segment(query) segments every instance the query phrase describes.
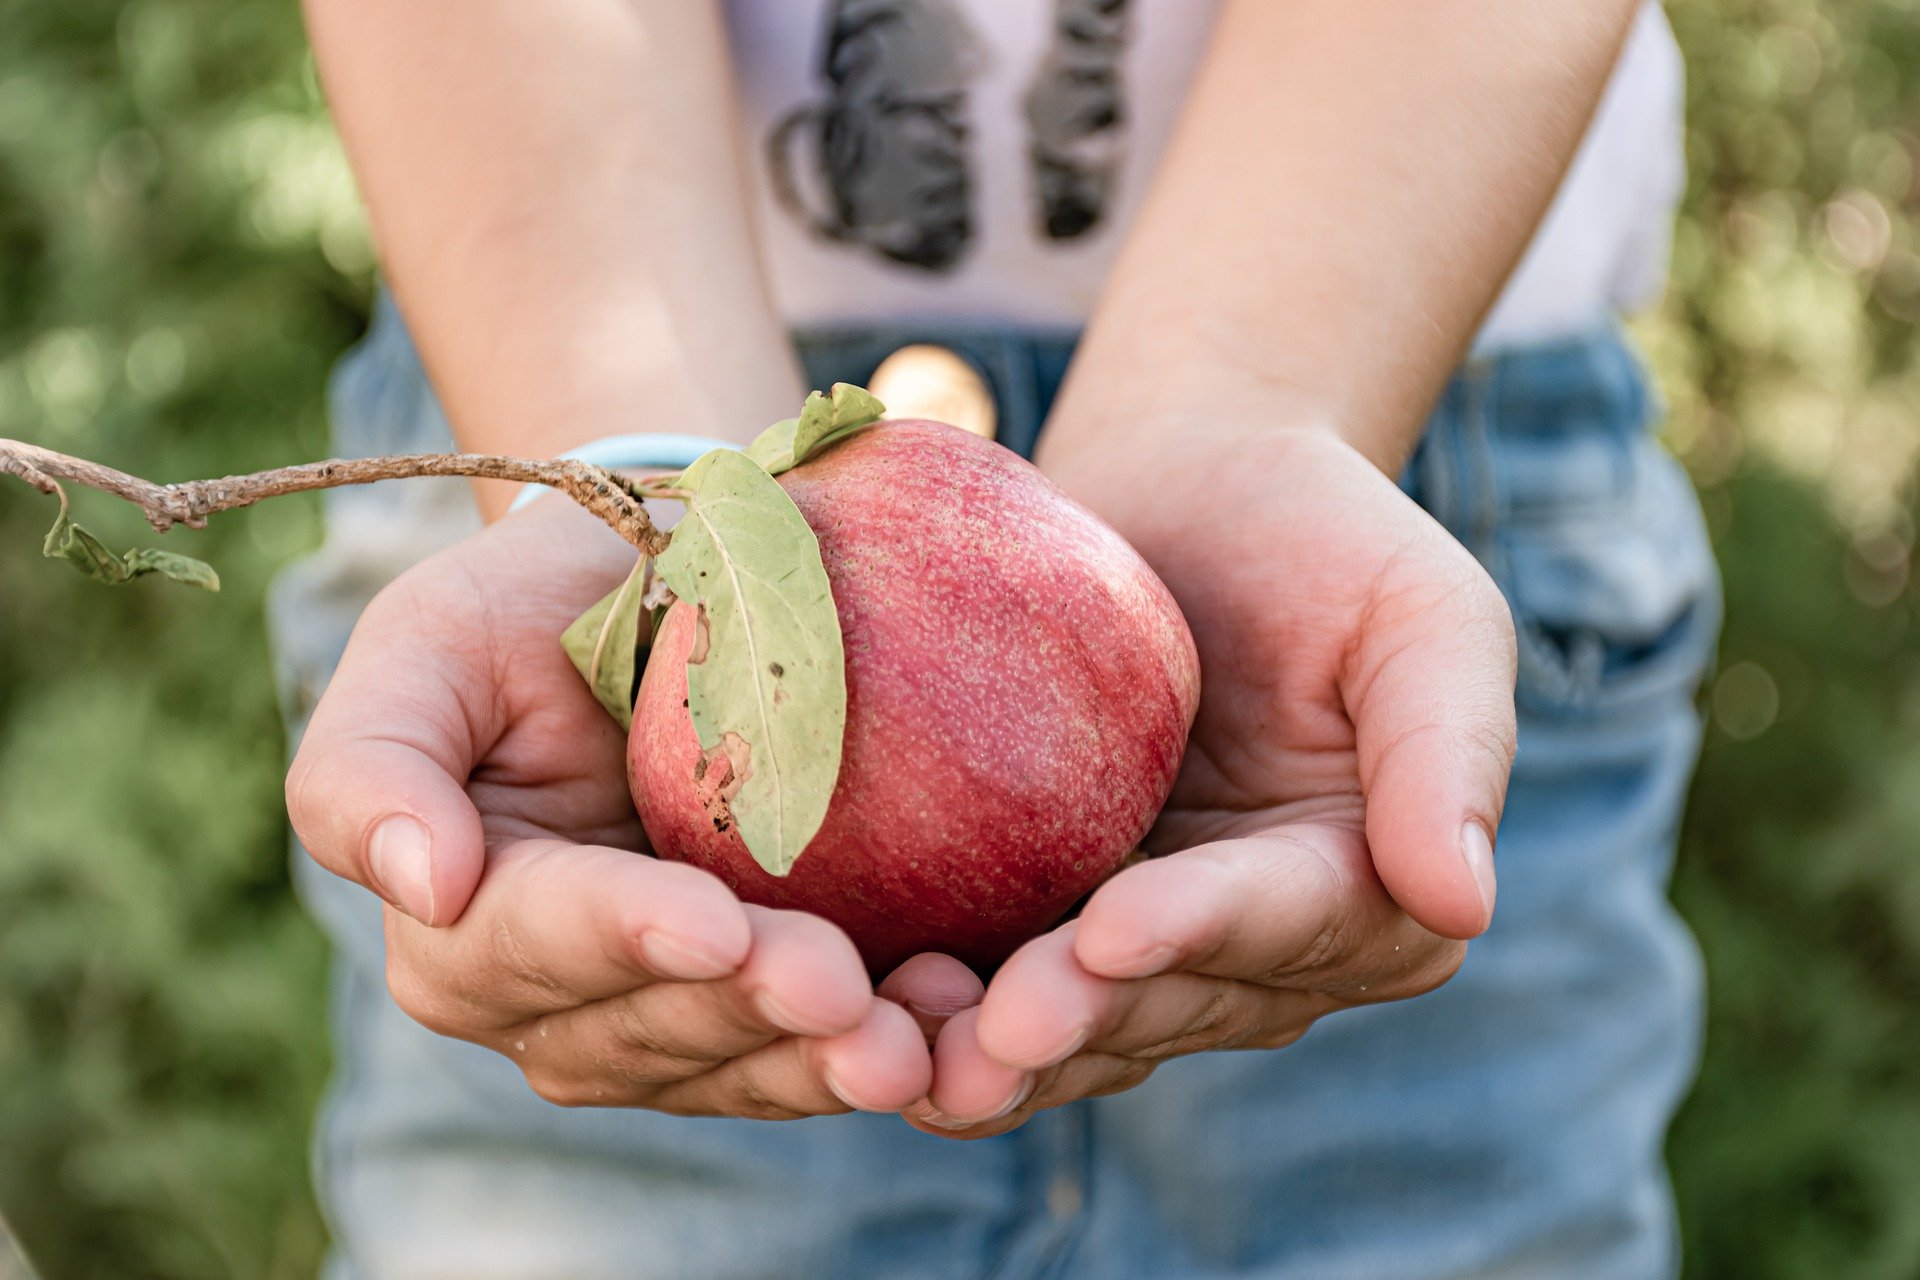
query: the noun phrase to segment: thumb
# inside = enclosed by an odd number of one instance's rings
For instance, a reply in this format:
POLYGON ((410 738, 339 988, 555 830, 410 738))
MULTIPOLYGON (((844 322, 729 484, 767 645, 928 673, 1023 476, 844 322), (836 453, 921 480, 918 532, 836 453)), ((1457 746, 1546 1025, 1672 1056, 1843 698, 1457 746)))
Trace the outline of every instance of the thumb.
POLYGON ((428 925, 449 925, 463 913, 484 867, 485 847, 480 817, 464 788, 477 756, 474 724, 485 721, 484 700, 475 704, 472 718, 462 688, 478 688, 483 672, 467 669, 474 660, 454 652, 423 652, 422 636, 382 622, 377 602, 361 623, 304 733, 288 775, 286 794, 292 827, 312 857, 329 871, 365 886, 403 912, 428 925))
POLYGON ((1423 927, 1448 938, 1465 939, 1483 932, 1491 921, 1496 885, 1492 853, 1515 751, 1515 646, 1512 622, 1505 602, 1484 572, 1461 551, 1459 572, 1435 574, 1429 581, 1448 581, 1448 590, 1390 593, 1383 597, 1395 603, 1374 612, 1373 626, 1361 641, 1343 691, 1355 727, 1367 839, 1376 872, 1398 905, 1423 927))

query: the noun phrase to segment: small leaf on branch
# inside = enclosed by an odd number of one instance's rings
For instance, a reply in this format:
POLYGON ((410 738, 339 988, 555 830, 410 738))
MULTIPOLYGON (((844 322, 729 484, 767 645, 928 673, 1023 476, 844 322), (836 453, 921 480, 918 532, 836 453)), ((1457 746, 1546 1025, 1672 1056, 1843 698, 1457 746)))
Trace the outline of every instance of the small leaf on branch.
POLYGON ((596 603, 572 623, 562 635, 562 646, 598 701, 625 730, 631 728, 641 654, 653 635, 652 618, 643 603, 646 561, 643 557, 620 587, 596 603))
POLYGON ((137 548, 117 556, 92 535, 71 521, 66 493, 56 485, 55 490, 60 502, 60 511, 43 544, 43 551, 46 556, 67 561, 93 580, 111 585, 120 585, 142 576, 155 574, 217 593, 220 585, 217 573, 205 562, 172 552, 148 548, 137 548))
POLYGON ((786 875, 821 825, 839 775, 846 709, 845 665, 840 625, 816 537, 784 490, 751 454, 717 449, 692 464, 679 483, 689 493, 688 514, 677 526, 656 570, 682 602, 704 612, 708 644, 700 662, 688 664, 689 707, 702 750, 725 752, 738 787, 728 802, 741 836, 757 862, 773 875, 786 875))
POLYGON ((864 389, 847 383, 834 383, 830 395, 815 391, 809 394, 800 417, 775 422, 748 447, 746 454, 774 476, 796 466, 847 435, 879 420, 886 410, 883 404, 864 389))

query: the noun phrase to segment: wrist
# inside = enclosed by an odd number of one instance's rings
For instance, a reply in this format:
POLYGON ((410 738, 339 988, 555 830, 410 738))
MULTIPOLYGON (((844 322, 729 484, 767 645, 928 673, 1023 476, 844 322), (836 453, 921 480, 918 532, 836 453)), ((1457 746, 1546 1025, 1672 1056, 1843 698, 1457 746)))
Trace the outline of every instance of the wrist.
POLYGON ((1043 468, 1080 451, 1142 451, 1176 467, 1196 453, 1256 446, 1262 437, 1286 431, 1331 434, 1357 450, 1390 478, 1397 478, 1419 437, 1428 409, 1398 389, 1400 370, 1366 369, 1336 348, 1328 350, 1308 333, 1252 332, 1210 316, 1181 313, 1171 325, 1095 319, 1049 420, 1041 449, 1043 468))
POLYGON ((1287 495, 1298 476, 1317 472, 1314 458, 1339 453, 1361 465, 1351 449, 1330 426, 1309 421, 1246 430, 1235 424, 1220 428, 1182 429, 1164 421, 1168 439, 1142 447, 1070 449, 1042 459, 1043 469, 1055 483, 1117 530, 1165 578, 1189 572, 1193 555, 1208 559, 1219 544, 1235 542, 1245 529, 1271 526, 1273 517, 1288 505, 1287 495))
MULTIPOLYGON (((688 467, 701 456, 715 449, 738 449, 739 445, 705 436, 676 433, 634 433, 601 437, 561 453, 556 457, 623 472, 669 471, 688 467)), ((528 485, 521 487, 506 506, 504 514, 516 513, 549 492, 546 486, 528 485)))

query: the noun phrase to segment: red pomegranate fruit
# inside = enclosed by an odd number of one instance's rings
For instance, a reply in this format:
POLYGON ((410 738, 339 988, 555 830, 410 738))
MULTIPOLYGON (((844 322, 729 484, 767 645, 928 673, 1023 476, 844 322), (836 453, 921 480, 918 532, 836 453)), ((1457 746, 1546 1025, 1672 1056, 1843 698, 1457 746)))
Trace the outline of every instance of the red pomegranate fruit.
POLYGON ((640 685, 628 753, 633 796, 654 853, 711 870, 747 902, 811 911, 845 928, 876 974, 923 950, 943 951, 984 969, 1051 925, 1135 850, 1169 796, 1198 701, 1199 671, 1191 635, 1168 589, 1123 538, 1011 451, 941 423, 895 420, 861 431, 779 478, 817 537, 843 632, 847 694, 842 764, 824 823, 784 878, 761 869, 726 816, 687 709, 687 662, 696 637, 695 611, 679 602, 667 612, 640 685))

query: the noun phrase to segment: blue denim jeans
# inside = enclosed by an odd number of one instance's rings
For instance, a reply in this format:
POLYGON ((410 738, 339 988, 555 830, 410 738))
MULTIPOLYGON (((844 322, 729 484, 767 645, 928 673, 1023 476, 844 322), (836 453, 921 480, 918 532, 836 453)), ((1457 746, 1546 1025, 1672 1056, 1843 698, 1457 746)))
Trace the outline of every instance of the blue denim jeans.
MULTIPOLYGON (((556 1109, 535 1098, 506 1059, 415 1026, 385 996, 375 899, 297 859, 299 888, 337 941, 337 1071, 318 1134, 317 1177, 335 1235, 334 1280, 820 1280, 1006 1278, 1380 1280, 1491 1276, 1646 1280, 1676 1272, 1675 1225, 1661 1154, 1667 1123, 1694 1070, 1702 1014, 1698 955, 1664 892, 1699 731, 1694 701, 1718 628, 1717 581, 1690 486, 1648 434, 1656 413, 1640 363, 1612 330, 1472 362, 1448 388, 1403 483, 1493 573, 1521 629, 1520 748, 1499 845, 1500 911, 1452 983, 1420 999, 1335 1014, 1285 1051, 1207 1054, 1170 1063, 1134 1092, 1057 1109, 1000 1138, 965 1145, 923 1135, 891 1116, 855 1115, 779 1124, 556 1109)), ((291 723, 299 726, 365 600, 399 568, 475 525, 458 483, 332 493, 328 545, 281 580, 272 608, 291 723)), ((906 341, 940 341, 974 362, 998 396, 1003 442, 1029 451, 1072 352, 1072 336, 934 325, 800 335, 812 381, 863 381, 882 357, 906 341)), ((446 427, 396 315, 384 306, 369 338, 339 369, 333 412, 339 448, 352 453, 447 447, 446 427)))

